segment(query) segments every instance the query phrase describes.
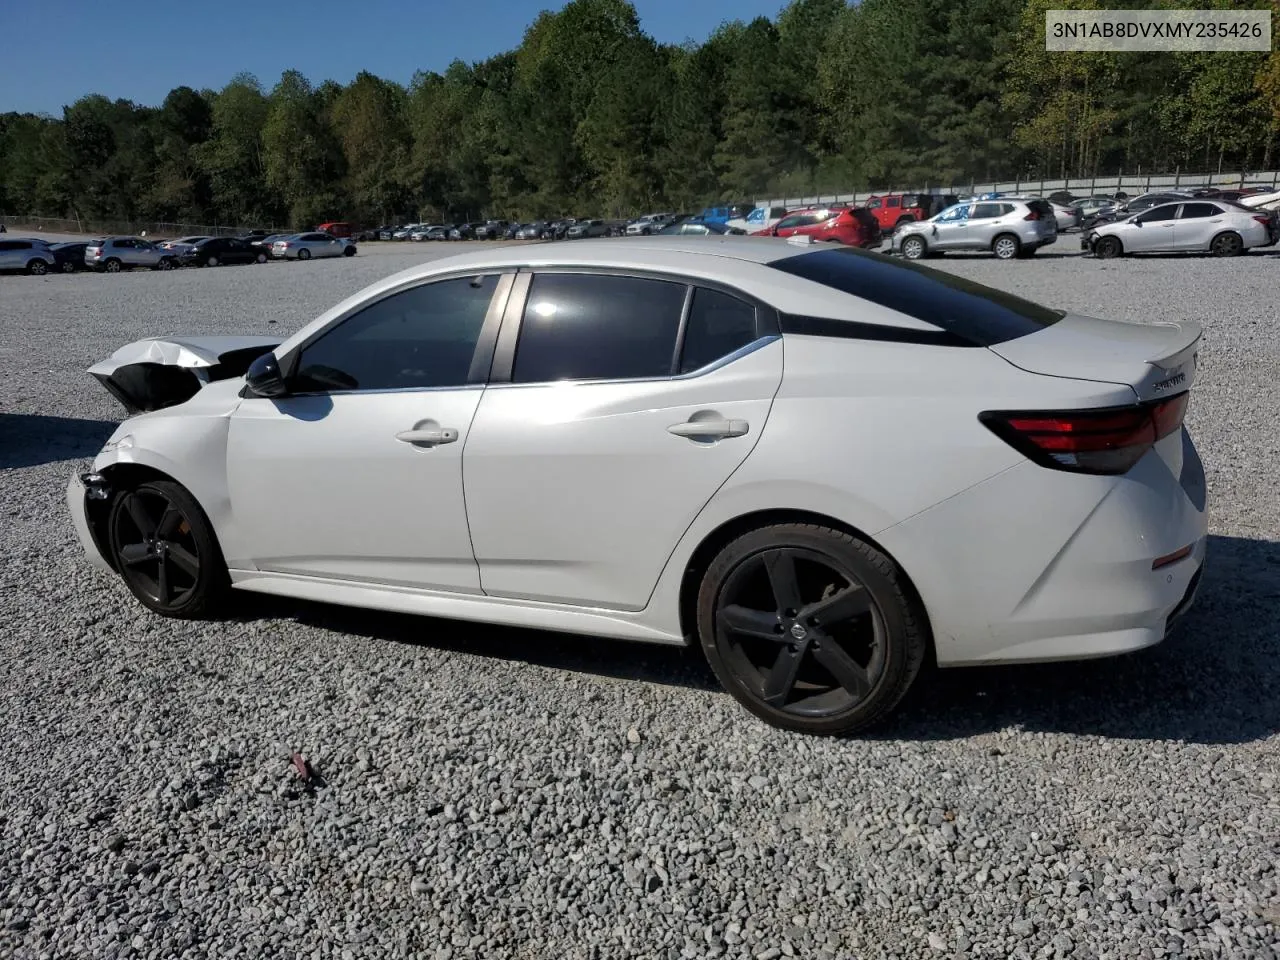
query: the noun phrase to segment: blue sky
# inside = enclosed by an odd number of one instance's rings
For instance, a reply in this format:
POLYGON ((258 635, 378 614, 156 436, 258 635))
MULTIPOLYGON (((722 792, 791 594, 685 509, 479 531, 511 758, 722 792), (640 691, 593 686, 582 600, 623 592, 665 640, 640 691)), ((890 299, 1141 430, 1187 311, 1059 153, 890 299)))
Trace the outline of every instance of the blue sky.
MULTIPOLYGON (((472 62, 518 45, 528 24, 544 9, 559 9, 563 0, 245 0, 219 0, 210 6, 185 0, 146 0, 142 4, 92 3, 87 0, 69 0, 53 5, 0 0, 0 110, 60 114, 63 106, 90 92, 156 106, 174 85, 220 88, 238 71, 251 71, 269 88, 286 68, 297 68, 315 83, 330 78, 346 84, 362 69, 406 84, 417 69, 442 71, 455 57, 472 62)), ((775 17, 786 0, 633 0, 645 31, 663 43, 703 39, 724 20, 775 17)))

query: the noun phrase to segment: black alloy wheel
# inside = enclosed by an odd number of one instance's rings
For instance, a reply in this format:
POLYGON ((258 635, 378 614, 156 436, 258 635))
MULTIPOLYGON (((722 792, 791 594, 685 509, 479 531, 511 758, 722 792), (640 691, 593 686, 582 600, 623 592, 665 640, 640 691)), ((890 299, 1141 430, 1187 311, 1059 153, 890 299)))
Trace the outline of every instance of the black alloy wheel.
POLYGON ((226 573, 212 530, 198 505, 180 485, 169 481, 153 481, 118 493, 109 517, 110 543, 116 566, 127 586, 149 609, 169 616, 190 617, 199 615, 224 586, 226 573))
POLYGON ((840 733, 868 726, 883 717, 904 694, 922 664, 926 641, 916 622, 919 618, 899 583, 894 564, 872 547, 840 531, 793 523, 754 531, 726 547, 708 570, 699 597, 699 631, 707 658, 724 686, 752 712, 776 726, 813 733, 840 733))

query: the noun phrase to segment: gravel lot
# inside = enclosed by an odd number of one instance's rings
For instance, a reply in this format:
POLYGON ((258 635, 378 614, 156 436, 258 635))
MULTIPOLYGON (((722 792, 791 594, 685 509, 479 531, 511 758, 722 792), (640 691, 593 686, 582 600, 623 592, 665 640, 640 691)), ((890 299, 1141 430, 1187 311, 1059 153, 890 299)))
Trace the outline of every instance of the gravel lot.
POLYGON ((116 581, 90 572, 66 518, 62 490, 75 461, 94 454, 120 415, 114 400, 82 371, 124 342, 157 333, 287 333, 361 285, 458 246, 366 246, 351 260, 109 276, 0 277, 0 650, 0 955, 16 957, 474 957, 478 958, 927 957, 1280 957, 1280 359, 1279 256, 1096 262, 1077 257, 1073 236, 1028 263, 952 256, 937 265, 1054 305, 1121 319, 1197 318, 1209 328, 1189 420, 1209 472, 1213 537, 1201 600, 1166 644, 1138 656, 1072 665, 971 669, 924 676, 892 725, 866 740, 814 740, 765 728, 717 689, 708 669, 688 652, 260 599, 223 623, 181 623, 147 615, 116 581), (286 759, 296 749, 312 762, 326 785, 302 790, 286 759))

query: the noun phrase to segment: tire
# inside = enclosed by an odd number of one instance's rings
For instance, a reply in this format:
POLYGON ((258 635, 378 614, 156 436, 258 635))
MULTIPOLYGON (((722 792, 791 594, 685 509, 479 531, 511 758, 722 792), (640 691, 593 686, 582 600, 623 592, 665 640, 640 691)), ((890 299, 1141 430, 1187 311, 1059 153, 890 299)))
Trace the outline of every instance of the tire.
POLYGON ((357 251, 356 247, 353 245, 348 245, 343 252, 343 257, 351 257, 356 255, 357 251))
POLYGON ((108 541, 114 564, 126 585, 145 607, 162 615, 179 618, 194 618, 204 615, 224 599, 229 589, 229 578, 213 529, 202 509, 185 488, 173 481, 148 481, 117 493, 108 516, 108 541))
POLYGON ((872 546, 840 530, 811 524, 777 524, 750 531, 723 548, 704 573, 697 599, 697 627, 701 647, 723 687, 754 715, 777 727, 813 734, 834 735, 864 729, 884 719, 905 695, 924 662, 928 646, 926 622, 895 564, 872 546))
POLYGON ((220 262, 217 256, 211 255, 206 258, 205 265, 209 267, 215 267, 219 266, 220 262))
POLYGON ((1100 259, 1111 259, 1122 255, 1123 251, 1122 243, 1118 238, 1111 236, 1105 236, 1098 239, 1095 244, 1093 250, 1094 255, 1100 259))
POLYGON ((116 273, 120 272, 122 268, 122 264, 120 260, 116 258, 109 258, 104 265, 104 270, 109 273, 116 273))
POLYGON ((297 259, 302 260, 309 260, 311 257, 311 253, 309 249, 303 248, 298 251, 297 259))
POLYGON ((1244 252, 1244 246, 1243 241, 1239 234, 1229 231, 1217 235, 1211 241, 1209 249, 1214 256, 1221 257, 1227 257, 1238 256, 1244 252))
POLYGON ((1016 258, 1020 255, 1022 247, 1018 238, 1012 234, 1005 233, 996 236, 993 240, 991 246, 992 251, 998 259, 1007 260, 1016 258))
POLYGON ((268 260, 268 255, 264 252, 259 252, 254 260, 258 264, 265 264, 268 260))
POLYGON ((175 265, 174 261, 170 258, 166 257, 160 260, 156 268, 159 270, 166 271, 174 269, 175 265))
POLYGON ((31 275, 42 276, 48 273, 48 265, 43 259, 33 258, 27 265, 27 272, 31 275))
POLYGON ((900 246, 901 253, 904 258, 910 260, 916 260, 921 259, 926 255, 927 249, 927 244, 923 238, 916 236, 911 236, 904 239, 900 246))
POLYGON ((61 266, 61 272, 68 274, 74 273, 76 269, 75 264, 70 261, 65 261, 61 266))

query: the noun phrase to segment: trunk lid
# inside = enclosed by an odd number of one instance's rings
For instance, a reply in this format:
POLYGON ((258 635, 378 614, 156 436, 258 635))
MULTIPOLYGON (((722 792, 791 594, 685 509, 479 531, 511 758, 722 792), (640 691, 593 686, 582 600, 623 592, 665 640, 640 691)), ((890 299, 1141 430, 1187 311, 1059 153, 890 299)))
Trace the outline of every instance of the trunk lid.
POLYGON ((252 361, 280 344, 280 338, 255 336, 196 336, 151 338, 127 344, 88 370, 132 415, 178 405, 191 398, 206 384, 244 375, 252 361))
POLYGON ((1113 321, 1070 314, 1036 333, 992 345, 989 349, 1013 365, 1032 373, 1065 378, 1128 385, 1142 401, 1162 399, 1189 390, 1195 377, 1202 327, 1193 321, 1147 324, 1113 321))

